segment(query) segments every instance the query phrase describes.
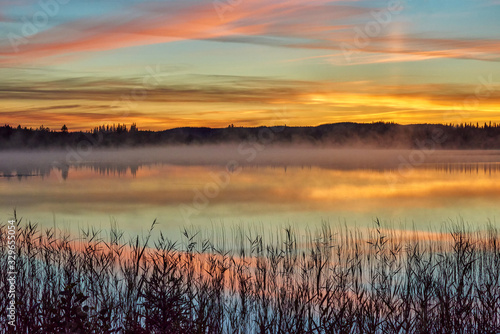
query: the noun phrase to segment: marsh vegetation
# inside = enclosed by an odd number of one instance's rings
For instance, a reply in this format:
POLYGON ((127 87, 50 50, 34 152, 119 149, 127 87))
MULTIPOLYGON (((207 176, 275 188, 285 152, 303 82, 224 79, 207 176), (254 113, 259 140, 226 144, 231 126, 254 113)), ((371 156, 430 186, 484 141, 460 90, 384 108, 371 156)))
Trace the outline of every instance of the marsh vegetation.
MULTIPOLYGON (((500 329, 500 242, 498 230, 491 226, 476 231, 463 224, 451 225, 445 233, 406 232, 382 228, 377 220, 370 231, 364 232, 322 225, 315 232, 299 233, 288 227, 266 237, 255 230, 232 230, 226 238, 206 239, 197 231, 184 230, 178 242, 171 240, 161 233, 154 240, 151 233, 129 239, 115 226, 108 231, 84 230, 76 237, 55 229, 42 229, 35 223, 18 221, 16 259, 17 280, 16 331, 4 321, 8 299, 6 282, 2 279, 0 293, 1 333, 22 333, 498 333, 500 329)), ((0 227, 0 268, 2 273, 7 271, 6 224, 0 227)))

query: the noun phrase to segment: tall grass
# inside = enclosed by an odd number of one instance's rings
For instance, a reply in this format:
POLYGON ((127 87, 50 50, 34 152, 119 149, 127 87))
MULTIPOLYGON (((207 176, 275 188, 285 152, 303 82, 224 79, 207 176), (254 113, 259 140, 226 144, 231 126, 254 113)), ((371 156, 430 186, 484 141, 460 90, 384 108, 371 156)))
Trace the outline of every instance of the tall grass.
MULTIPOLYGON (((198 234, 185 230, 181 242, 171 241, 162 234, 152 242, 150 234, 125 241, 124 233, 113 227, 108 234, 89 229, 73 240, 69 234, 51 229, 41 230, 37 224, 18 222, 17 275, 17 314, 15 331, 6 323, 7 287, 5 280, 0 282, 0 333, 284 333, 498 333, 500 329, 500 247, 498 231, 490 226, 484 231, 470 231, 463 227, 453 227, 444 238, 407 238, 403 232, 383 230, 377 220, 373 229, 365 236, 360 231, 336 230, 325 224, 317 231, 302 238, 289 227, 271 237, 252 233, 234 232, 229 246, 204 239, 198 234)), ((6 226, 0 227, 0 270, 7 273, 6 226)))

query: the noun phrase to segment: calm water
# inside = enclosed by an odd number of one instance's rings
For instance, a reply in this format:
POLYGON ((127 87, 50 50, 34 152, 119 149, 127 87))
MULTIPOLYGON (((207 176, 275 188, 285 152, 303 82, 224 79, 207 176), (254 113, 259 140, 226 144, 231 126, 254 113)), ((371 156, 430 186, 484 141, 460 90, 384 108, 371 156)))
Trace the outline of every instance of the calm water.
POLYGON ((489 220, 498 226, 500 195, 500 151, 444 151, 436 152, 316 149, 306 148, 293 149, 253 147, 216 146, 197 148, 166 148, 151 150, 142 150, 85 152, 76 157, 65 152, 0 153, 0 219, 3 223, 11 216, 14 206, 22 217, 49 226, 55 224, 71 229, 90 225, 108 228, 111 221, 116 220, 121 228, 132 233, 147 229, 153 220, 157 219, 163 231, 176 233, 185 225, 208 226, 214 224, 235 225, 282 226, 288 224, 301 227, 319 225, 322 221, 341 222, 350 226, 367 227, 375 217, 399 227, 435 228, 445 221, 463 219, 473 224, 483 224, 489 220))

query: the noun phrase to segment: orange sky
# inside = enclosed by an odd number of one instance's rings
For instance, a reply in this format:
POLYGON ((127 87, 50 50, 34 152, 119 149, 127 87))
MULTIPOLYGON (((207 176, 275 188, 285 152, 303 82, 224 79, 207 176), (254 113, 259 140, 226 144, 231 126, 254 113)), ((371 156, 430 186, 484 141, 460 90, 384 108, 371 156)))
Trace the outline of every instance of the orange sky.
POLYGON ((58 130, 64 123, 72 130, 82 130, 109 123, 137 123, 140 129, 158 130, 182 126, 209 126, 213 127, 285 124, 294 126, 349 121, 359 122, 390 121, 401 123, 424 123, 498 122, 500 118, 500 76, 498 69, 500 42, 498 37, 500 5, 494 0, 453 3, 410 2, 320 0, 311 1, 249 0, 238 2, 221 2, 222 8, 211 2, 134 0, 123 2, 102 1, 99 5, 78 0, 48 8, 33 0, 5 4, 0 13, 0 23, 5 33, 0 41, 0 116, 3 123, 35 127, 42 125, 58 130))

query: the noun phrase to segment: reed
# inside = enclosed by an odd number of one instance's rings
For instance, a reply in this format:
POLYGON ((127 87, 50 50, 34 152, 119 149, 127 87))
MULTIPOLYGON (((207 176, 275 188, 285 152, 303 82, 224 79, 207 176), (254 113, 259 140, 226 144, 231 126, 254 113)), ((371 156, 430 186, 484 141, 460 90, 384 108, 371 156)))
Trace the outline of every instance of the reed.
MULTIPOLYGON (((36 223, 18 221, 17 256, 16 260, 18 296, 15 331, 6 321, 7 296, 8 288, 4 279, 0 284, 0 333, 297 333, 498 333, 500 329, 500 247, 498 231, 490 225, 478 231, 457 224, 439 238, 428 237, 408 238, 401 232, 383 229, 378 219, 368 234, 329 226, 324 223, 315 233, 298 234, 291 227, 267 237, 254 231, 234 230, 229 238, 214 242, 186 228, 178 241, 171 240, 161 233, 153 242, 151 237, 155 222, 147 235, 129 240, 115 227, 106 232, 90 229, 81 232, 78 238, 52 228, 42 230, 36 223)), ((7 272, 6 225, 0 225, 0 271, 7 272)))

